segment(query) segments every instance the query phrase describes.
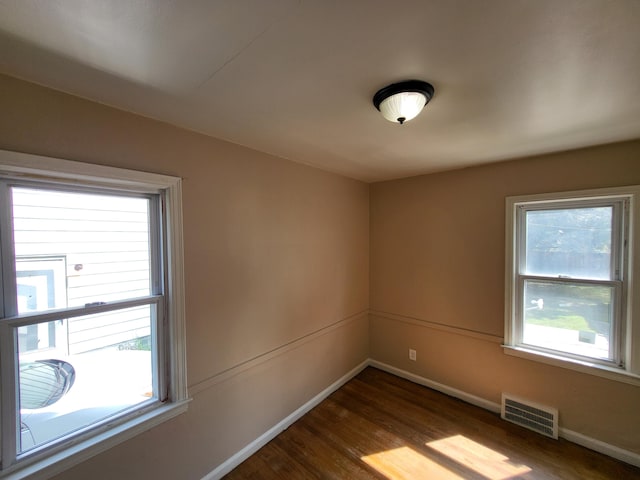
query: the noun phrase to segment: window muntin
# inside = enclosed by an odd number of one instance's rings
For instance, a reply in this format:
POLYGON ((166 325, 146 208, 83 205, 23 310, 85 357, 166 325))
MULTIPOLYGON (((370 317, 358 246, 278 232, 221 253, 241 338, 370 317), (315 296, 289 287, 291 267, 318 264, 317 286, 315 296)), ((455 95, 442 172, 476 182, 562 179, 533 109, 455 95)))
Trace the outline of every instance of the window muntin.
MULTIPOLYGON (((30 471, 53 468, 58 472, 81 461, 84 455, 100 452, 186 410, 187 403, 184 322, 184 300, 180 179, 166 176, 4 151, 0 151, 0 263, 0 293, 1 445, 0 477, 26 468, 30 471), (143 289, 134 294, 121 292, 105 301, 100 299, 100 290, 96 290, 85 300, 77 298, 72 302, 65 284, 67 271, 79 264, 68 262, 66 254, 20 250, 16 256, 13 229, 11 195, 18 189, 99 196, 111 200, 142 199, 147 205, 147 248, 150 258, 134 260, 122 251, 119 259, 138 270, 147 269, 147 277, 137 278, 143 289), (20 368, 24 359, 35 363, 39 373, 57 368, 60 375, 66 375, 65 364, 57 357, 58 363, 46 361, 67 351, 67 358, 75 361, 78 370, 88 372, 86 364, 97 368, 97 362, 80 362, 98 349, 101 354, 115 355, 116 349, 85 342, 83 348, 69 349, 68 334, 58 333, 74 320, 85 324, 75 333, 86 336, 88 322, 110 315, 131 321, 137 309, 137 335, 134 340, 121 339, 116 352, 146 357, 117 378, 133 394, 125 401, 118 401, 84 397, 83 401, 95 407, 84 424, 69 408, 65 428, 44 422, 35 422, 37 412, 43 420, 45 411, 36 409, 38 399, 20 379, 30 375, 20 368), (31 432, 22 428, 22 423, 29 423, 33 428, 31 432), (39 439, 34 442, 29 437, 37 430, 39 439)), ((87 390, 76 376, 72 388, 51 406, 58 408, 87 390)), ((74 206, 88 206, 87 202, 77 201, 74 206)), ((104 356, 103 365, 113 364, 104 356)), ((118 283, 113 278, 103 284, 118 283)), ((113 381, 102 375, 106 384, 113 381)), ((81 271, 90 264, 82 263, 81 271)))
POLYGON ((509 246, 507 264, 507 314, 506 345, 557 357, 616 368, 626 369, 627 354, 630 350, 630 338, 625 337, 630 320, 627 298, 629 283, 630 258, 628 241, 630 226, 630 195, 594 194, 584 196, 567 194, 509 198, 507 203, 513 221, 507 218, 509 246))

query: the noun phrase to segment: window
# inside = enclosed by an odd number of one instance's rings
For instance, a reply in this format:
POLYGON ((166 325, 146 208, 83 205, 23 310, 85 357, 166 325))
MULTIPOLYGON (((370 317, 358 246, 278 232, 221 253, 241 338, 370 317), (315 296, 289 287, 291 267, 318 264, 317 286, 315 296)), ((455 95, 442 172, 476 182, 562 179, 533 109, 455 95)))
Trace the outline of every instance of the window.
POLYGON ((638 367, 634 361, 633 321, 632 246, 634 222, 634 200, 640 189, 635 187, 507 198, 507 294, 505 346, 530 354, 529 358, 557 359, 579 365, 632 374, 638 374, 638 367))
POLYGON ((0 477, 28 468, 46 469, 62 458, 64 464, 72 465, 80 450, 98 451, 184 411, 186 403, 184 348, 180 179, 176 178, 0 151, 0 264, 2 268, 0 287, 0 429, 2 448, 0 477))

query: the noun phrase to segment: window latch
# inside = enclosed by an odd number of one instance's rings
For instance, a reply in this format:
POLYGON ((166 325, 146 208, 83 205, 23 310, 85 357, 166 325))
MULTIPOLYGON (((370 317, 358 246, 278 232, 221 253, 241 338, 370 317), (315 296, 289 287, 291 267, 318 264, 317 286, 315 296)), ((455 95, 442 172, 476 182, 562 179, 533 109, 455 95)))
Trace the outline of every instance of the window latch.
POLYGON ((104 305, 106 304, 106 302, 96 301, 98 302, 93 302, 87 303, 85 304, 85 308, 90 307, 104 305))

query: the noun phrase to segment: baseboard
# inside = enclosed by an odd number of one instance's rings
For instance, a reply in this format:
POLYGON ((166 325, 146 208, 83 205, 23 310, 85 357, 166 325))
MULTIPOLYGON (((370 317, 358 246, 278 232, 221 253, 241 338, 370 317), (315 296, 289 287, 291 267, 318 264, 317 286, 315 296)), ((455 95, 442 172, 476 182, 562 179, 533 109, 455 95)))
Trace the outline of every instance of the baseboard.
POLYGON ((369 364, 369 360, 366 360, 346 374, 296 410, 228 459, 202 478, 202 480, 217 480, 226 475, 283 431, 328 397, 332 393, 338 389, 366 368, 369 364))
POLYGON ((565 428, 559 427, 559 436, 571 442, 601 453, 616 459, 640 468, 640 454, 635 453, 582 434, 565 428))
MULTIPOLYGON (((369 365, 397 376, 428 387, 471 404, 496 413, 500 413, 500 404, 493 402, 487 400, 440 383, 425 378, 407 371, 370 359, 369 365)), ((565 428, 559 427, 559 436, 569 441, 627 463, 635 466, 640 467, 640 454, 627 450, 565 428)))
POLYGON ((454 388, 438 382, 433 381, 412 373, 392 366, 375 360, 369 360, 369 365, 397 376, 413 382, 433 389, 445 394, 459 399, 471 404, 496 413, 500 413, 501 408, 500 404, 490 401, 454 388))
MULTIPOLYGON (((357 366, 256 439, 221 464, 208 474, 204 476, 201 480, 218 480, 231 471, 261 448, 330 395, 367 367, 371 366, 416 383, 430 388, 479 407, 500 414, 500 404, 479 397, 449 386, 372 359, 369 359, 357 366)), ((559 436, 569 441, 632 465, 640 467, 640 454, 635 453, 565 428, 560 427, 559 436)))

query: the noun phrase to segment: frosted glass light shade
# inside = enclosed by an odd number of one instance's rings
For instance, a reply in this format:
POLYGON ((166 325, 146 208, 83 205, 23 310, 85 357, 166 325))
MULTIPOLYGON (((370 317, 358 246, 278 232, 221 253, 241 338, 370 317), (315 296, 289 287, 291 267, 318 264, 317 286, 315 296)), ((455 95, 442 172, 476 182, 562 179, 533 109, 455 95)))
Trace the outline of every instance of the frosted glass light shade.
POLYGON ((373 104, 382 114, 389 121, 402 124, 416 117, 433 96, 434 92, 433 86, 429 83, 417 80, 409 80, 389 85, 380 90, 373 96, 373 104))
POLYGON ((427 99, 422 93, 414 92, 402 92, 391 96, 382 101, 379 108, 383 116, 389 121, 403 123, 416 117, 422 110, 427 103, 427 99))

